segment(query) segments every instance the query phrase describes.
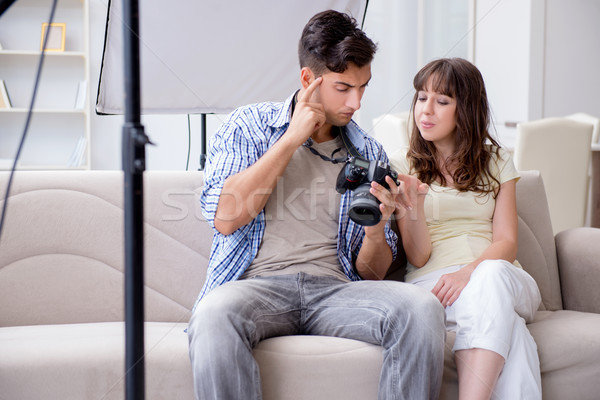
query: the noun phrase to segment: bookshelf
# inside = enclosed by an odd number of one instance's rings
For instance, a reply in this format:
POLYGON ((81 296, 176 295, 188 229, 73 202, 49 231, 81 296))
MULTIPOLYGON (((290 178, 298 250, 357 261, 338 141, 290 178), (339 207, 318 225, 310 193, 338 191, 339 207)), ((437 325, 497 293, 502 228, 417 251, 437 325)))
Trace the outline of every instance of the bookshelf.
MULTIPOLYGON (((18 165, 18 169, 90 169, 90 102, 89 55, 89 6, 87 0, 59 0, 53 22, 65 24, 64 51, 47 51, 45 57, 33 114, 25 144, 18 165)), ((40 56, 40 45, 42 34, 42 24, 48 21, 52 0, 18 0, 0 18, 0 79, 4 84, 11 105, 7 107, 0 107, 0 170, 8 169, 12 165, 25 124, 40 56)))

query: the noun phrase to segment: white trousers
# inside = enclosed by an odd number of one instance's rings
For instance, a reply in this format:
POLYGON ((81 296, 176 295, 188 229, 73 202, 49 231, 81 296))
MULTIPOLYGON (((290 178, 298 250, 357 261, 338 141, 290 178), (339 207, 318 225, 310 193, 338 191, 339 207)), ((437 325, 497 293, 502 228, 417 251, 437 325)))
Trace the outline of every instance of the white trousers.
MULTIPOLYGON (((536 344, 525 324, 532 321, 541 301, 539 290, 533 278, 525 271, 504 260, 487 260, 479 264, 472 274, 469 282, 454 303, 446 308, 446 330, 457 332, 453 351, 475 348, 491 350, 501 355, 505 360, 505 364, 492 395, 492 399, 512 400, 519 399, 541 399, 541 375, 536 344)), ((457 271, 465 265, 459 265, 438 270, 416 279, 410 282, 430 290, 433 288, 442 275, 457 271)))

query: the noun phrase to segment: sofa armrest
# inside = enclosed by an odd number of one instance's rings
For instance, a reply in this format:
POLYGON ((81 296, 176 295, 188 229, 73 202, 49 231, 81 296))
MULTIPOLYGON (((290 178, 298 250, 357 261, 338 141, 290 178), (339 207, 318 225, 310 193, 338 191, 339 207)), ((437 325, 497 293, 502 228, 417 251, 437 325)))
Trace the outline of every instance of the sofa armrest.
POLYGON ((600 313, 600 267, 600 228, 579 227, 559 232, 555 237, 561 285, 561 289, 564 309, 570 310, 600 313))

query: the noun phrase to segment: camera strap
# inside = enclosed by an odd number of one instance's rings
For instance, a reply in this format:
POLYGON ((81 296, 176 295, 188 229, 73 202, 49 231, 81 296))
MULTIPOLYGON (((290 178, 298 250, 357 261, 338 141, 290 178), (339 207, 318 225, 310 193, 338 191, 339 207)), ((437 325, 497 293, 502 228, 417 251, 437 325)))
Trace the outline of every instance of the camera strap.
POLYGON ((325 161, 331 162, 334 164, 345 162, 348 160, 348 156, 342 157, 333 158, 334 155, 338 152, 342 150, 342 148, 338 148, 333 151, 331 155, 331 157, 329 157, 321 153, 312 147, 313 140, 310 138, 302 145, 305 147, 309 149, 313 154, 318 156, 325 161))
POLYGON ((361 157, 360 153, 356 149, 353 144, 347 136, 345 126, 344 128, 340 128, 339 127, 340 131, 341 138, 344 144, 349 155, 356 158, 357 157, 361 157))

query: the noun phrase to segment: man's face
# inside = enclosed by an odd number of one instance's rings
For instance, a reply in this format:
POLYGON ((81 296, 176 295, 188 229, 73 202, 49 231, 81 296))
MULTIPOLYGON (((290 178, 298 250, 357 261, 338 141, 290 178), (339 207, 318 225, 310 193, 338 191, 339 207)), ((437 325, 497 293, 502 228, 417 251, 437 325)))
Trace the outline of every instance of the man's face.
POLYGON ((313 100, 322 104, 326 114, 326 123, 336 126, 344 126, 349 123, 353 115, 361 107, 361 100, 367 85, 371 78, 371 68, 370 64, 358 68, 354 63, 349 63, 348 68, 342 73, 328 72, 322 75, 323 80, 313 95, 313 100))

